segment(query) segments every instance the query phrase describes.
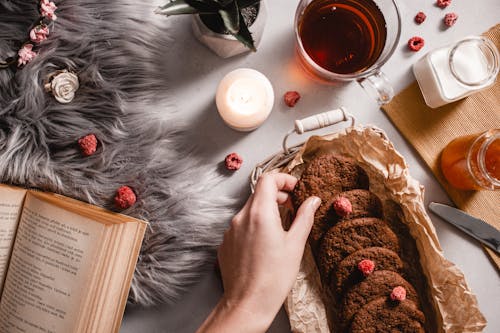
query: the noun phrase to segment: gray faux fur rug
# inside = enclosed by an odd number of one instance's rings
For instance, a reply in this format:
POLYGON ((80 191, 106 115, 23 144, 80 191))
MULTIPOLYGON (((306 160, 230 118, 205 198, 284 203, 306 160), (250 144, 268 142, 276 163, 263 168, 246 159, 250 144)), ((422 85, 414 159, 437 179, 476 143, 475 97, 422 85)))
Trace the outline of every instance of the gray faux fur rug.
MULTIPOLYGON (((56 0, 58 18, 48 39, 41 44, 39 55, 21 70, 13 67, 0 71, 0 181, 57 192, 112 209, 112 199, 118 186, 130 185, 138 195, 138 202, 123 213, 150 221, 132 284, 129 301, 145 305, 150 305, 172 301, 206 269, 212 267, 215 251, 231 213, 230 200, 215 198, 208 193, 218 180, 214 172, 204 171, 194 156, 184 144, 175 113, 170 110, 155 111, 154 105, 164 104, 154 98, 160 91, 165 95, 165 79, 156 74, 164 58, 158 47, 167 42, 165 29, 147 19, 155 8, 153 4, 130 0, 56 0), (80 87, 72 103, 62 105, 43 90, 43 81, 50 72, 68 67, 79 75, 80 87), (97 154, 83 158, 76 144, 77 139, 89 133, 95 133, 100 141, 97 154)), ((0 60, 15 55, 39 16, 38 0, 1 0, 0 5, 0 60)))

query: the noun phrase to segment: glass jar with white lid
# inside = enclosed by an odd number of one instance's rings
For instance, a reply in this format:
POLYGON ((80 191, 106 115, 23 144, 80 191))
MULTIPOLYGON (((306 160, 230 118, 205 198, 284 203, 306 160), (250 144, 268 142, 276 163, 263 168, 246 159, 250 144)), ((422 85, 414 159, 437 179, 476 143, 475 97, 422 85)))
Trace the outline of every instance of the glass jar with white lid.
POLYGON ((480 36, 470 36, 454 44, 431 51, 413 65, 413 70, 426 104, 432 108, 436 108, 449 103, 456 101, 488 87, 494 83, 499 70, 499 53, 493 42, 488 38, 480 36))

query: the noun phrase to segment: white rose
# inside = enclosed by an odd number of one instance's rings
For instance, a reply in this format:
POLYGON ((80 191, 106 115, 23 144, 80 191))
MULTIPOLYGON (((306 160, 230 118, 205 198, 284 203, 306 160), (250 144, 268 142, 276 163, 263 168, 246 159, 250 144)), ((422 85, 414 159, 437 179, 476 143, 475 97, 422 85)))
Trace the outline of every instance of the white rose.
POLYGON ((60 103, 64 104, 69 103, 74 99, 75 93, 79 87, 79 81, 77 76, 73 73, 67 71, 63 71, 52 78, 50 85, 50 89, 56 100, 60 103))

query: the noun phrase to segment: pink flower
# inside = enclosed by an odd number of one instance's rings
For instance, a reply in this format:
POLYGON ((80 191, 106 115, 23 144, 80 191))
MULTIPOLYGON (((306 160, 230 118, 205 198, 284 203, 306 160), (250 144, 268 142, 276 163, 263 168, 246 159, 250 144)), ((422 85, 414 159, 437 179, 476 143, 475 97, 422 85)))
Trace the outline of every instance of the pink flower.
POLYGON ((46 17, 54 22, 57 18, 56 14, 55 16, 55 11, 57 8, 58 7, 54 4, 55 3, 48 0, 41 0, 41 15, 44 17, 46 17))
POLYGON ((30 31, 30 38, 32 42, 37 43, 37 44, 42 42, 47 39, 47 37, 49 34, 49 29, 46 25, 42 24, 35 27, 30 31))
POLYGON ((31 61, 36 57, 37 53, 33 51, 32 52, 33 44, 27 43, 18 51, 18 67, 25 65, 31 61))

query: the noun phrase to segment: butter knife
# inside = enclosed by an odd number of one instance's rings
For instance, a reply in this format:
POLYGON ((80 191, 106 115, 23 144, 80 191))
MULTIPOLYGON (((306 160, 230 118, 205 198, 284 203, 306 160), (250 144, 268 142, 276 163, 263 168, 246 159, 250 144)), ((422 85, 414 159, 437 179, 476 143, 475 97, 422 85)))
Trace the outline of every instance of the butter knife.
POLYGON ((429 205, 429 209, 436 214, 448 222, 469 235, 482 243, 496 252, 500 254, 500 231, 482 220, 469 215, 461 210, 439 203, 431 202, 429 205))

